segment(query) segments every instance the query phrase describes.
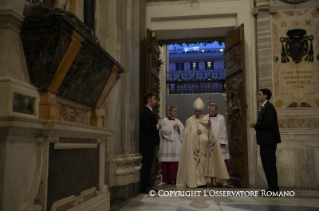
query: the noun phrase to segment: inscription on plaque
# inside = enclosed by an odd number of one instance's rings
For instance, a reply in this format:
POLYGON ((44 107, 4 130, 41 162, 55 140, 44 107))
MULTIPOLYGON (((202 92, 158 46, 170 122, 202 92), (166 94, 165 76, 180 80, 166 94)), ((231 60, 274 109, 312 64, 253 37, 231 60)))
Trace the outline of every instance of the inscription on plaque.
POLYGON ((292 95, 298 98, 302 97, 304 94, 309 93, 315 93, 315 79, 314 70, 310 69, 312 65, 308 65, 306 64, 301 67, 292 67, 289 65, 282 65, 287 67, 288 68, 283 68, 283 70, 281 70, 281 77, 283 88, 283 93, 292 93, 292 95))
POLYGON ((316 60, 315 56, 319 50, 319 20, 317 17, 319 13, 316 9, 303 9, 298 10, 279 11, 274 15, 272 17, 272 54, 273 58, 279 58, 278 62, 274 59, 272 64, 273 76, 273 87, 274 101, 277 108, 293 109, 298 108, 306 109, 319 107, 316 101, 319 97, 319 66, 316 60))

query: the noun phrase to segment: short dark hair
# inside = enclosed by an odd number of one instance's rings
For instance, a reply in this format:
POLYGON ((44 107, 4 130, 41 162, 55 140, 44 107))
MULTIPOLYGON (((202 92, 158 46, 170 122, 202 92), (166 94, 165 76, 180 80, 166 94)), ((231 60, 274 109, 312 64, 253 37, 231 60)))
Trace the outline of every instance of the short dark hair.
POLYGON ((175 108, 177 108, 175 106, 171 106, 167 109, 170 111, 175 108))
POLYGON ((151 99, 153 95, 154 96, 156 95, 153 93, 147 93, 145 94, 143 100, 144 98, 144 103, 147 104, 148 99, 151 99))
POLYGON ((214 106, 216 109, 217 111, 217 104, 215 103, 209 103, 209 107, 207 108, 211 109, 209 108, 214 106))
POLYGON ((264 88, 266 89, 261 89, 258 91, 260 91, 264 94, 262 95, 267 95, 267 100, 270 100, 272 95, 272 92, 268 89, 264 88))

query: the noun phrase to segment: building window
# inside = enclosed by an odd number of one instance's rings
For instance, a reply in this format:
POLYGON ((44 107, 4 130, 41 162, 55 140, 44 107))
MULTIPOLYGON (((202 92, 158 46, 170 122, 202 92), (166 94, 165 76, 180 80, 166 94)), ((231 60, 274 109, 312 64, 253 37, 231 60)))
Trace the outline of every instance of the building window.
POLYGON ((196 62, 193 62, 192 65, 192 70, 196 70, 196 62))
POLYGON ((184 63, 176 63, 176 68, 177 72, 179 70, 184 70, 184 63))
POLYGON ((198 70, 199 68, 199 63, 197 62, 190 62, 190 70, 198 70))
POLYGON ((214 67, 214 63, 212 62, 206 62, 206 69, 213 69, 214 67))

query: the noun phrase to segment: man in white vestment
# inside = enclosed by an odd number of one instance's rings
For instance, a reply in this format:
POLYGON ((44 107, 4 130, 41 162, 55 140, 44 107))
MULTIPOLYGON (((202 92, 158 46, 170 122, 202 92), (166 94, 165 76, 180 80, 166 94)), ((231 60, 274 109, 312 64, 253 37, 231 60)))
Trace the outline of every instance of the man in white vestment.
POLYGON ((182 137, 183 131, 184 133, 184 128, 183 124, 179 120, 175 118, 177 113, 177 108, 172 105, 169 109, 169 115, 161 121, 162 127, 160 131, 160 135, 159 158, 159 162, 162 162, 162 183, 175 184, 176 182, 176 178, 181 147, 182 137))
POLYGON ((229 179, 229 177, 223 158, 219 145, 214 134, 214 132, 209 119, 203 116, 202 113, 205 106, 202 100, 199 98, 193 103, 194 113, 195 115, 186 120, 184 132, 182 140, 182 145, 179 162, 176 186, 185 186, 189 188, 195 188, 205 186, 211 181, 211 178, 216 177, 217 182, 229 179))
MULTIPOLYGON (((205 117, 209 118, 210 121, 214 130, 214 133, 219 144, 227 170, 228 170, 228 161, 226 160, 230 159, 229 149, 228 145, 227 132, 226 127, 225 120, 224 116, 217 113, 217 104, 213 103, 209 103, 209 114, 205 115, 205 117)), ((230 187, 232 186, 228 185, 226 180, 222 183, 223 187, 230 187)))

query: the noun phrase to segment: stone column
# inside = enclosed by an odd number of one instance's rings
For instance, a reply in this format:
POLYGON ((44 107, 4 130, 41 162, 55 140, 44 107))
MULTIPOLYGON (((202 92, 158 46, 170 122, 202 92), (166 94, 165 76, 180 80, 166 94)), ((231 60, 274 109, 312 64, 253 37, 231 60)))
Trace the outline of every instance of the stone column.
POLYGON ((139 112, 138 108, 139 96, 139 40, 138 36, 139 10, 139 1, 107 1, 97 0, 96 15, 96 33, 99 38, 102 47, 123 66, 125 72, 109 94, 102 107, 106 112, 106 124, 107 128, 114 130, 114 137, 108 138, 106 146, 106 184, 110 185, 111 195, 111 201, 118 199, 125 200, 135 195, 140 191, 136 188, 139 188, 139 162, 141 158, 139 154, 138 136, 139 126, 139 112))

